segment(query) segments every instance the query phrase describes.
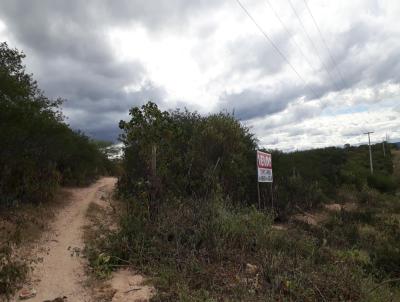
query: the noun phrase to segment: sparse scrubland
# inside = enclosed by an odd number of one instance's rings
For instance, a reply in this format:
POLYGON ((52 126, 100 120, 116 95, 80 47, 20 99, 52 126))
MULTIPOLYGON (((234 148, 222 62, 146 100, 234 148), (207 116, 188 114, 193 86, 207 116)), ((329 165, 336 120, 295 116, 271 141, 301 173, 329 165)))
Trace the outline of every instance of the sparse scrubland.
POLYGON ((20 244, 38 237, 29 235, 35 231, 39 234, 53 214, 51 208, 54 204, 61 185, 85 185, 93 181, 100 175, 112 173, 113 165, 99 147, 99 143, 91 140, 82 133, 73 131, 64 120, 61 110, 62 101, 49 99, 44 94, 38 87, 32 76, 26 72, 23 63, 24 54, 16 49, 10 49, 6 43, 0 43, 0 229, 0 295, 10 295, 15 289, 17 284, 23 281, 29 268, 25 262, 13 253, 20 244))
POLYGON ((46 226, 46 220, 52 217, 61 185, 86 185, 102 174, 120 173, 115 193, 118 205, 110 203, 112 215, 100 216, 101 206, 90 205, 88 217, 94 225, 86 234, 87 245, 85 252, 95 276, 106 279, 113 269, 128 265, 150 277, 157 290, 154 301, 400 301, 400 202, 398 194, 400 153, 388 144, 384 158, 381 144, 373 146, 374 176, 370 175, 367 147, 328 148, 286 153, 271 149, 274 175, 273 187, 261 184, 261 209, 258 205, 255 162, 257 138, 232 115, 223 113, 204 116, 188 111, 162 111, 152 102, 130 109, 131 120, 120 122, 124 155, 118 170, 103 151, 108 144, 93 141, 80 132, 73 131, 65 122, 60 109, 61 101, 48 99, 22 65, 23 54, 2 42, 0 46, 0 254, 0 295, 10 296, 29 271, 29 265, 13 252, 22 241, 33 240, 46 226), (313 225, 292 218, 302 212, 322 213, 326 216, 313 225), (337 209, 327 213, 326 204, 335 204, 337 209))
POLYGON ((285 153, 272 150, 274 174, 274 193, 275 211, 270 210, 269 187, 262 186, 262 196, 266 209, 258 209, 256 182, 255 155, 257 144, 255 137, 231 115, 221 113, 204 117, 187 111, 161 112, 153 102, 130 110, 131 120, 119 123, 123 132, 121 139, 124 144, 123 170, 115 193, 125 207, 117 229, 102 232, 103 236, 93 239, 88 246, 90 262, 96 272, 104 277, 114 268, 128 263, 135 269, 150 276, 158 292, 153 301, 398 301, 400 297, 399 281, 400 273, 400 202, 395 193, 400 181, 393 176, 392 156, 389 150, 383 158, 381 144, 373 147, 375 174, 371 178, 368 163, 368 151, 365 146, 345 148, 331 148, 285 153), (339 203, 344 205, 315 226, 289 219, 298 211, 319 211, 326 203, 339 203), (283 228, 275 228, 274 221, 279 221, 283 228))

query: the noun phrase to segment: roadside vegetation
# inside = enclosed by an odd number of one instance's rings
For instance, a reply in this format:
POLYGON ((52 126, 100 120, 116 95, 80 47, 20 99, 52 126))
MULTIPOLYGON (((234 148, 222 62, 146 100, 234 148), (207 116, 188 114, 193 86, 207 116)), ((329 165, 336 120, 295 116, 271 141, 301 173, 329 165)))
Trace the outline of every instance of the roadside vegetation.
MULTIPOLYGON (((284 220, 291 214, 301 209, 306 210, 316 208, 323 204, 332 201, 337 201, 339 192, 343 189, 357 193, 370 189, 376 189, 383 193, 394 193, 399 183, 393 173, 393 158, 389 151, 384 158, 382 144, 372 145, 374 164, 374 173, 372 177, 370 171, 368 145, 341 148, 333 147, 287 153, 272 150, 274 178, 274 196, 278 201, 276 210, 279 217, 284 220)), ((266 187, 260 187, 265 189, 264 196, 270 204, 270 193, 266 187)), ((386 148, 395 148, 388 143, 386 148)))
MULTIPOLYGON (((53 100, 45 96, 38 86, 32 75, 27 73, 23 64, 24 54, 18 50, 10 48, 6 43, 0 43, 0 202, 0 294, 10 295, 17 284, 23 281, 28 269, 22 259, 17 259, 12 253, 23 240, 29 240, 29 236, 21 237, 21 233, 26 233, 31 228, 42 225, 47 219, 36 221, 43 211, 42 208, 54 201, 61 185, 85 185, 93 181, 100 175, 113 173, 114 167, 100 147, 105 143, 94 142, 81 132, 72 130, 64 120, 61 109, 62 99, 53 100), (9 228, 10 224, 16 227, 9 228)), ((47 217, 51 216, 49 210, 47 217)))
POLYGON ((84 186, 104 174, 119 174, 115 197, 120 200, 116 206, 107 195, 109 216, 100 206, 92 205, 89 210, 91 229, 86 231, 87 242, 86 253, 93 272, 99 278, 107 278, 114 269, 127 265, 149 276, 157 289, 156 301, 400 301, 400 246, 399 153, 388 143, 384 157, 381 144, 373 145, 374 175, 370 175, 368 147, 327 148, 286 153, 271 149, 274 174, 273 186, 260 184, 261 207, 258 202, 255 162, 258 143, 253 134, 232 115, 221 113, 204 116, 187 110, 162 111, 152 102, 130 109, 130 120, 120 122, 123 159, 116 163, 108 160, 119 152, 106 143, 91 140, 81 132, 73 131, 64 120, 61 110, 62 100, 53 100, 46 97, 23 65, 24 53, 0 43, 0 295, 9 297, 29 272, 29 265, 15 251, 21 243, 36 238, 54 211, 49 211, 56 203, 62 185, 84 186), (328 204, 339 204, 339 208, 314 225, 291 218, 300 213, 324 211, 328 204))
POLYGON ((345 148, 331 148, 285 153, 272 150, 274 173, 274 212, 270 207, 270 188, 262 185, 262 209, 258 209, 255 163, 256 138, 230 114, 216 114, 204 117, 188 111, 160 111, 153 102, 130 110, 131 120, 121 123, 124 157, 116 194, 126 207, 117 229, 109 230, 103 239, 91 242, 89 259, 94 270, 103 277, 117 267, 128 264, 151 277, 157 289, 154 301, 393 301, 399 300, 400 255, 399 236, 400 201, 395 192, 400 181, 393 176, 393 165, 390 149, 385 157, 380 154, 382 146, 374 146, 375 175, 371 178, 368 163, 368 151, 365 146, 345 148), (342 207, 316 226, 289 219, 296 213, 308 210, 315 211, 330 203, 340 203, 342 207), (275 228, 275 221, 285 224, 284 228, 275 228))

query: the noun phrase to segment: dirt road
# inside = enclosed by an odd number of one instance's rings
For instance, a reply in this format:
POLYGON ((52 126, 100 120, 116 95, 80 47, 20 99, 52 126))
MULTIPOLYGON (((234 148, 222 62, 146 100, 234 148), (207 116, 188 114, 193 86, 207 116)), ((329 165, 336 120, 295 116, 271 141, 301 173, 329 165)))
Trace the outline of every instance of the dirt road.
POLYGON ((91 301, 90 296, 84 286, 85 279, 84 264, 84 260, 81 256, 84 245, 83 238, 83 228, 86 223, 86 214, 89 204, 102 196, 99 192, 111 191, 115 185, 116 179, 108 177, 99 180, 89 187, 68 189, 71 193, 71 199, 67 206, 58 214, 51 227, 52 231, 45 234, 38 244, 35 252, 40 262, 36 265, 32 275, 32 285, 36 292, 36 296, 26 301, 39 302, 55 299, 59 297, 67 297, 67 301, 80 302, 87 302, 91 301))

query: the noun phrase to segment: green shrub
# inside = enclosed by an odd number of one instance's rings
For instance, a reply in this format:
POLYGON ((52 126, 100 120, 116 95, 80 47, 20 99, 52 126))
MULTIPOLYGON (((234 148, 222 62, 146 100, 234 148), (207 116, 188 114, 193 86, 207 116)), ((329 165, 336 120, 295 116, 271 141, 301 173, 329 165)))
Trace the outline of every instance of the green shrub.
POLYGON ((372 188, 376 189, 382 192, 391 193, 395 192, 396 188, 397 190, 397 185, 393 177, 388 175, 376 174, 368 176, 368 185, 372 188))
POLYGON ((327 198, 317 181, 306 181, 302 176, 291 176, 286 179, 282 179, 276 187, 274 193, 276 197, 275 207, 280 217, 284 219, 291 214, 298 211, 298 209, 307 210, 314 208, 316 208, 327 200, 327 198))
POLYGON ((106 173, 106 167, 109 162, 104 153, 99 150, 98 146, 82 133, 73 131, 64 121, 60 108, 62 101, 48 99, 38 87, 32 76, 26 73, 22 62, 24 54, 15 49, 10 49, 6 43, 0 43, 0 185, 0 205, 23 201, 40 202, 52 199, 59 185, 82 185, 91 182, 99 175, 106 173))
POLYGON ((366 186, 365 186, 356 194, 357 198, 357 201, 361 203, 362 204, 373 206, 377 206, 383 203, 384 198, 383 197, 381 193, 375 189, 372 189, 366 186))
POLYGON ((400 250, 397 244, 387 241, 383 241, 379 246, 378 244, 372 252, 371 251, 371 256, 373 264, 379 277, 383 278, 387 276, 392 277, 398 277, 400 274, 400 250))
POLYGON ((252 134, 233 117, 227 114, 218 114, 202 117, 195 113, 177 111, 169 112, 159 110, 156 104, 150 102, 140 107, 135 107, 130 110, 131 120, 127 122, 121 121, 120 126, 123 131, 121 139, 125 146, 123 163, 124 171, 118 183, 118 189, 121 195, 138 196, 143 193, 147 193, 152 203, 156 198, 158 204, 170 197, 195 197, 200 199, 209 197, 214 191, 218 190, 226 197, 235 203, 248 204, 255 203, 256 197, 256 190, 254 184, 256 173, 255 167, 256 145, 252 134), (156 171, 152 171, 153 153, 156 153, 156 171))

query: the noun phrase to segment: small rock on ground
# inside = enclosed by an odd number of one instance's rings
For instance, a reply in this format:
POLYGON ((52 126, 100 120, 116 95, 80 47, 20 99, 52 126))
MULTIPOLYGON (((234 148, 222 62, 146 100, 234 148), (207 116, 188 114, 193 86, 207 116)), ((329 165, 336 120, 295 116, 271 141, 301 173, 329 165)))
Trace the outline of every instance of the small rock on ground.
POLYGON ((26 300, 32 298, 36 296, 36 290, 32 288, 24 288, 20 291, 19 295, 19 299, 22 300, 26 300))
POLYGON ((141 275, 134 275, 131 271, 127 270, 121 270, 112 274, 111 285, 115 292, 111 302, 143 302, 150 301, 151 297, 153 297, 155 293, 155 287, 144 284, 145 280, 141 275))

